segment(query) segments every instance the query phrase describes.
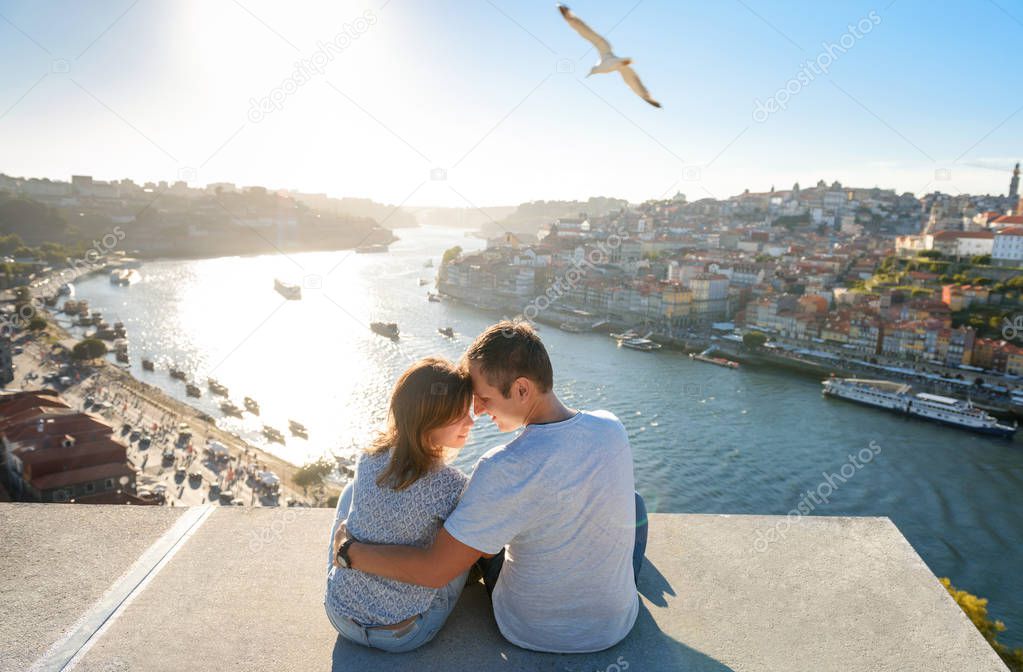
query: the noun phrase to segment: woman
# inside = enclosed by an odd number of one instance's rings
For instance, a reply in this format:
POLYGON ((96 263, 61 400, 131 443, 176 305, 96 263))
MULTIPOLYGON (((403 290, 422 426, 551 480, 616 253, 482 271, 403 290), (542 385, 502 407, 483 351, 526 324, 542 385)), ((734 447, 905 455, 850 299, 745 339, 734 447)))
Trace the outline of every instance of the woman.
POLYGON ((468 477, 445 463, 445 455, 464 446, 473 422, 470 412, 471 384, 468 375, 443 358, 426 358, 412 365, 398 380, 391 395, 387 427, 359 459, 353 480, 341 495, 331 536, 327 584, 324 603, 329 620, 343 637, 360 644, 392 652, 411 651, 434 638, 453 608, 467 579, 464 573, 442 589, 433 589, 374 576, 356 570, 334 566, 334 535, 343 520, 350 535, 360 541, 428 547, 457 502, 468 477))

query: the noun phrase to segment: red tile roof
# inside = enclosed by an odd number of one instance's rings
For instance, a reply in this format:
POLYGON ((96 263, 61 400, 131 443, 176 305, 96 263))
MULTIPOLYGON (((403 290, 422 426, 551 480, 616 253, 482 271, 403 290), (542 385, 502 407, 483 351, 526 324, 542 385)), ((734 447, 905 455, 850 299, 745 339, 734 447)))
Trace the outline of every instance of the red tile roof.
POLYGON ((123 476, 134 477, 135 473, 128 465, 117 463, 108 463, 50 474, 30 480, 32 485, 35 489, 42 491, 109 478, 117 479, 123 476))

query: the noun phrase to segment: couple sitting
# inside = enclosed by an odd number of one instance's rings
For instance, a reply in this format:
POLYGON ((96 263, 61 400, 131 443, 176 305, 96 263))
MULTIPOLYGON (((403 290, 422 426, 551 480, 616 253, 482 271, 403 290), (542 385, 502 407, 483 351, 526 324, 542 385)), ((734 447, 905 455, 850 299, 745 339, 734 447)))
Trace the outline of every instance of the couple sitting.
POLYGON ((553 392, 552 367, 543 344, 529 325, 505 321, 489 328, 469 347, 460 368, 441 358, 427 358, 413 365, 399 378, 391 397, 387 429, 359 459, 354 479, 340 496, 332 534, 324 605, 329 619, 341 635, 354 642, 393 653, 411 651, 434 638, 453 609, 473 565, 479 566, 502 636, 519 647, 546 652, 581 653, 603 650, 623 640, 636 622, 639 606, 636 582, 646 543, 646 511, 634 487, 632 453, 624 426, 607 411, 576 411, 565 406, 553 392), (507 444, 493 448, 478 460, 470 479, 444 461, 466 443, 474 413, 489 415, 501 432, 523 431, 507 444))

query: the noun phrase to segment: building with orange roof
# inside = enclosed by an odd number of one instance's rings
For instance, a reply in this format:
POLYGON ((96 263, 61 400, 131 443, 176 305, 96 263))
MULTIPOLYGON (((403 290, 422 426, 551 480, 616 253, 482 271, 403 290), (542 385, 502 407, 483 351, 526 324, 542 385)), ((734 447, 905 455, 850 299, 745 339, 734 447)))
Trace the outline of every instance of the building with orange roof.
POLYGON ((75 411, 54 393, 35 391, 0 394, 0 482, 15 501, 58 502, 106 501, 121 495, 134 491, 135 472, 128 463, 126 446, 114 439, 112 427, 94 414, 75 411))

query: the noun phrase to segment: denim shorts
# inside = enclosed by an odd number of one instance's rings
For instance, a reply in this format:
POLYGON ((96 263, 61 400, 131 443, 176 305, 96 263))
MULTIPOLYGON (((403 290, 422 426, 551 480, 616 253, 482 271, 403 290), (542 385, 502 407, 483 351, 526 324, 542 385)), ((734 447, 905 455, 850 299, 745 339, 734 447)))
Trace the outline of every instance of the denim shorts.
POLYGON ((324 601, 324 606, 329 620, 340 635, 353 642, 372 648, 394 653, 401 653, 411 651, 431 641, 441 629, 456 604, 467 579, 468 571, 456 577, 453 581, 437 591, 436 596, 428 609, 424 612, 415 616, 409 624, 393 630, 362 624, 350 617, 332 612, 324 601))

